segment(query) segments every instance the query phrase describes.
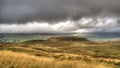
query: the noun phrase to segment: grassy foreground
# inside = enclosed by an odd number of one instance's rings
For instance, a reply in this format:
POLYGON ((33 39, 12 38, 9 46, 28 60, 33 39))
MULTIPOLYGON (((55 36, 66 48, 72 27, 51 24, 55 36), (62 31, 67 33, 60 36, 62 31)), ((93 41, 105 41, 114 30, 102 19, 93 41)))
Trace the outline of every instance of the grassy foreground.
POLYGON ((108 65, 105 63, 101 63, 96 61, 88 62, 81 60, 59 60, 51 58, 37 57, 35 56, 22 53, 17 53, 9 51, 0 51, 0 68, 113 68, 112 66, 108 65))

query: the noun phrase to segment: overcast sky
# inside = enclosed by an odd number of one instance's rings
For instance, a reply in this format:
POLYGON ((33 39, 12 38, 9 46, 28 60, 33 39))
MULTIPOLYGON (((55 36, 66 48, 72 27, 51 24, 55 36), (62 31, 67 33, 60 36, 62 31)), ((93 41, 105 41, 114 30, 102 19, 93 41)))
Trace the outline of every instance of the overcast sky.
POLYGON ((120 0, 0 0, 0 33, 57 33, 75 32, 79 33, 90 32, 120 32, 120 0))

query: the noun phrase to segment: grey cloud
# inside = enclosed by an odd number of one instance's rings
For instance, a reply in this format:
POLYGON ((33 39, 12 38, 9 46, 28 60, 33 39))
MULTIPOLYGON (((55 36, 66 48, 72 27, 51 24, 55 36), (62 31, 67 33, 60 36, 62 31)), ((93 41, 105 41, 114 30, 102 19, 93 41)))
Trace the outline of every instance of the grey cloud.
POLYGON ((34 21, 41 21, 54 22, 63 21, 67 19, 70 19, 76 21, 84 17, 98 17, 115 16, 120 16, 120 0, 0 0, 0 23, 5 23, 9 24, 12 23, 18 23, 20 24, 29 22, 34 21))

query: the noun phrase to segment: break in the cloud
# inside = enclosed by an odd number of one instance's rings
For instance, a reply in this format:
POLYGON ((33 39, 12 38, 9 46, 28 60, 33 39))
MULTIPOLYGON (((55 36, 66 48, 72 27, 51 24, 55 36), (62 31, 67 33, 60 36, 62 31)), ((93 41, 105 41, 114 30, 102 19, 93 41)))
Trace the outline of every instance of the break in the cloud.
POLYGON ((120 18, 120 0, 0 0, 0 33, 29 33, 40 32, 38 33, 45 32, 112 32, 119 32, 120 18))

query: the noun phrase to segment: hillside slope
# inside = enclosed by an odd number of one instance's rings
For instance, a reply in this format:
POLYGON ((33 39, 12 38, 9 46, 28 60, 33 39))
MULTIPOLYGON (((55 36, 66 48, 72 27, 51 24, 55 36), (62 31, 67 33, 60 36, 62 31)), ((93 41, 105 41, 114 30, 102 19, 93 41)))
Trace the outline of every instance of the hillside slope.
POLYGON ((25 53, 31 55, 33 55, 39 57, 46 57, 53 58, 61 60, 77 60, 94 61, 98 61, 104 63, 111 64, 109 65, 114 65, 119 67, 120 65, 120 42, 118 41, 100 42, 102 43, 94 42, 90 41, 84 38, 68 37, 52 37, 54 38, 50 38, 47 40, 35 40, 27 41, 19 43, 0 43, 0 50, 5 50, 15 52, 25 53))

